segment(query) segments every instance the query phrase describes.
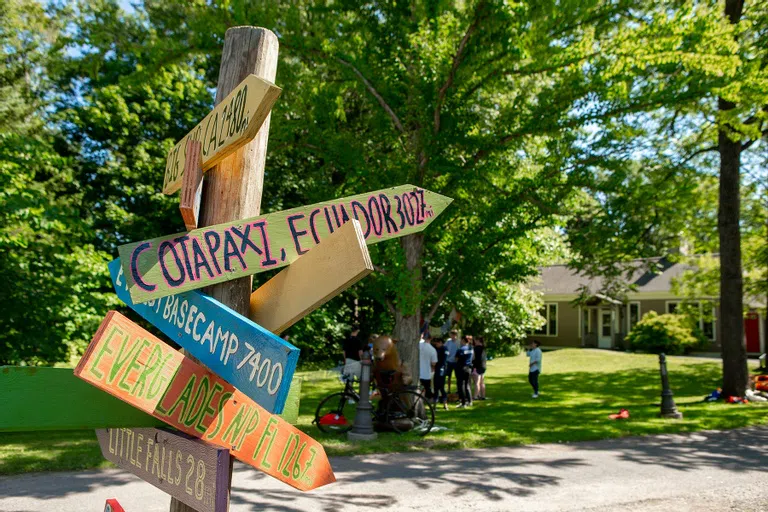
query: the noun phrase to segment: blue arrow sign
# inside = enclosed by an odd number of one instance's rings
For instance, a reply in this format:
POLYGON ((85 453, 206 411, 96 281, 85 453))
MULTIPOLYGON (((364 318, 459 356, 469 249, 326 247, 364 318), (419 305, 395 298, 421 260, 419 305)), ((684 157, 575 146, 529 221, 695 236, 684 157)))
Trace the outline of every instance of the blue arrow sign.
POLYGON ((139 304, 134 304, 128 291, 119 257, 108 265, 114 287, 118 298, 211 370, 270 412, 278 414, 282 413, 299 355, 299 349, 245 317, 210 297, 196 290, 164 297, 139 304))

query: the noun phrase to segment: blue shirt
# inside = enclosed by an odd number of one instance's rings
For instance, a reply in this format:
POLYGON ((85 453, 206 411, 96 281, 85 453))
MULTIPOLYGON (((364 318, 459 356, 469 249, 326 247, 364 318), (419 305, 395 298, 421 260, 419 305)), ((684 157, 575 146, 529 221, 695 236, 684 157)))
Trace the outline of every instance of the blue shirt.
POLYGON ((447 350, 448 350, 448 354, 447 359, 448 363, 456 363, 456 354, 459 347, 456 341, 449 338, 444 345, 447 350))
POLYGON ((471 346, 467 345, 463 345, 459 347, 456 353, 456 362, 458 368, 462 368, 466 366, 471 366, 473 358, 473 350, 471 346))

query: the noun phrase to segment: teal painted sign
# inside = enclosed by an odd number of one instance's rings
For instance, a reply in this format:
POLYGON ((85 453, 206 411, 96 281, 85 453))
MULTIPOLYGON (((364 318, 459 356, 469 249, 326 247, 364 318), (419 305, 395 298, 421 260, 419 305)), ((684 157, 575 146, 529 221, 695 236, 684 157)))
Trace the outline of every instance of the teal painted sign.
POLYGON ((196 290, 156 299, 140 304, 133 304, 127 288, 120 260, 116 259, 108 265, 116 293, 121 300, 212 371, 231 384, 270 412, 278 414, 282 412, 299 356, 299 349, 286 341, 212 298, 196 290))

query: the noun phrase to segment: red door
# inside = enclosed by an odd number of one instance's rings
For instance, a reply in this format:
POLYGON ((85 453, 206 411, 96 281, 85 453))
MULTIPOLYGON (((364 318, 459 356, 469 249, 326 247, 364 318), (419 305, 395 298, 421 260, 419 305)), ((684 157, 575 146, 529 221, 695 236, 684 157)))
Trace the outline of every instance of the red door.
POLYGON ((746 351, 749 353, 760 353, 759 316, 754 313, 749 313, 744 321, 744 326, 746 342, 746 351))

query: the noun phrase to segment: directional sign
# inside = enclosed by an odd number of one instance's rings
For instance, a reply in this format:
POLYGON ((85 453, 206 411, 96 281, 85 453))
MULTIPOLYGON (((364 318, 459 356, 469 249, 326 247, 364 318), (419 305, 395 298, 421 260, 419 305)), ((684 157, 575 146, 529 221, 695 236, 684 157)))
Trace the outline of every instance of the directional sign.
POLYGON ((252 293, 250 300, 250 318, 272 332, 278 334, 372 272, 373 267, 359 222, 354 219, 339 228, 313 248, 252 293))
POLYGON ((185 157, 184 174, 182 181, 182 187, 180 195, 180 211, 187 230, 197 229, 202 196, 203 177, 202 164, 202 144, 198 141, 190 139, 187 142, 187 148, 185 157))
POLYGON ((190 138, 202 142, 202 151, 203 171, 210 169, 223 159, 255 137, 282 90, 270 82, 254 75, 249 75, 190 132, 172 149, 167 158, 163 189, 164 194, 172 194, 181 188, 187 143, 190 138))
POLYGON ((238 459, 300 490, 309 490, 336 481, 322 445, 280 418, 271 414, 238 390, 197 363, 162 342, 157 338, 116 311, 111 311, 107 315, 75 370, 75 375, 184 432, 228 449, 238 459))
POLYGON ((402 186, 217 225, 121 246, 119 250, 133 303, 142 303, 148 300, 182 292, 288 265, 351 219, 359 219, 367 245, 424 230, 447 206, 452 199, 411 185, 402 186))
POLYGON ((227 489, 229 478, 230 454, 228 450, 211 445, 185 434, 164 429, 150 428, 113 428, 96 430, 96 434, 103 456, 117 466, 137 476, 200 512, 227 512, 227 489))
MULTIPOLYGON (((163 426, 163 422, 75 377, 72 368, 23 366, 1 366, 0 374, 0 432, 25 432, 30 431, 92 429, 116 427, 134 427, 163 426)), ((302 378, 294 376, 283 412, 279 416, 289 423, 297 424, 302 378)))
POLYGON ((286 341, 212 298, 196 290, 152 300, 142 304, 134 304, 127 290, 120 260, 116 259, 108 265, 115 290, 119 298, 135 311, 196 358, 204 365, 269 411, 276 413, 282 412, 299 356, 299 349, 286 341))

